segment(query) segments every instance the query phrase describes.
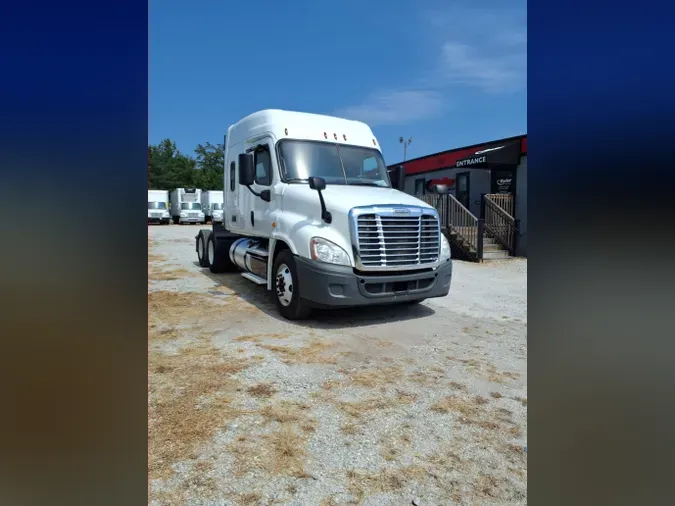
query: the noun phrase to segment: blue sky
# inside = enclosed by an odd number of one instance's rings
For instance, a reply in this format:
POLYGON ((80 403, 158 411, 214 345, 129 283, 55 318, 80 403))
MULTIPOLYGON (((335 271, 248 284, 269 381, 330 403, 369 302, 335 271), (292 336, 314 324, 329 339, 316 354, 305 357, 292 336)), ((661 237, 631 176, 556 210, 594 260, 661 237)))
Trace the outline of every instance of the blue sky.
POLYGON ((374 130, 389 165, 403 159, 399 136, 414 137, 408 149, 408 159, 456 147, 526 133, 526 2, 522 0, 403 1, 395 0, 313 0, 238 2, 223 0, 150 0, 150 26, 149 141, 154 144, 166 137, 175 140, 180 150, 191 155, 197 143, 220 142, 229 124, 259 109, 277 108, 335 115, 366 121, 374 130))

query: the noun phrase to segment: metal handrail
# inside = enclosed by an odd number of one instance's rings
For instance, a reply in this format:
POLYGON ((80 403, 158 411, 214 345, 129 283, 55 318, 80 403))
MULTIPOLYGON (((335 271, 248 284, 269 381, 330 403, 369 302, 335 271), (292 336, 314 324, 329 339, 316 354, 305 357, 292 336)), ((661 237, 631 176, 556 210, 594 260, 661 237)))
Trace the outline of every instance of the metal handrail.
POLYGON ((512 218, 514 217, 514 198, 512 194, 487 194, 484 196, 502 209, 502 210, 512 218))
POLYGON ((502 244, 513 256, 515 253, 515 242, 516 234, 521 235, 516 226, 515 219, 505 210, 494 201, 494 195, 484 195, 485 211, 485 228, 489 234, 493 236, 498 243, 502 244))
POLYGON ((469 255, 482 259, 482 222, 451 194, 423 194, 415 196, 430 205, 434 206, 437 210, 441 219, 441 227, 453 231, 457 238, 455 244, 462 249, 469 255))

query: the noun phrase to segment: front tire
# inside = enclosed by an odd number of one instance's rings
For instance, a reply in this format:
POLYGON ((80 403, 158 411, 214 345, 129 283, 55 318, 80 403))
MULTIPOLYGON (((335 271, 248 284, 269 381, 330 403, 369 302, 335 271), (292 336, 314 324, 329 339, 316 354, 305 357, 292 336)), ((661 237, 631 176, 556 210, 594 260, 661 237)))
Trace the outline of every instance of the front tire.
POLYGON ((179 224, 179 217, 175 216, 173 217, 172 218, 174 224, 179 224))
POLYGON ((273 291, 277 308, 281 316, 289 320, 299 320, 308 317, 311 312, 311 307, 306 302, 301 299, 298 280, 297 269, 294 256, 290 250, 282 250, 275 258, 273 268, 273 291))

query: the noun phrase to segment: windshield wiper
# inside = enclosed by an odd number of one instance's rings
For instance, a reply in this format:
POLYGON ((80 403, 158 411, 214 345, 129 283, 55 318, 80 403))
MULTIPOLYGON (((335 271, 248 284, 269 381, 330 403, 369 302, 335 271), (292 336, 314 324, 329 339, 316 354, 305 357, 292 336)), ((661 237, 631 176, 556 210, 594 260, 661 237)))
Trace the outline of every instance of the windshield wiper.
POLYGON ((373 186, 385 188, 387 186, 384 186, 373 181, 359 181, 357 182, 349 182, 348 185, 370 186, 373 186))

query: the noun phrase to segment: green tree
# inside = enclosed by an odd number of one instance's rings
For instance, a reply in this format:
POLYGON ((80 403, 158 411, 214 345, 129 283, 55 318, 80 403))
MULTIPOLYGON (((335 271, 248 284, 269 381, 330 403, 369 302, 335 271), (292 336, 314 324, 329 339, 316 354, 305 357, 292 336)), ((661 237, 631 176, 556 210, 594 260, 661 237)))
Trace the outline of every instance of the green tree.
POLYGON ((196 186, 205 190, 223 190, 224 180, 223 182, 224 162, 224 146, 221 144, 214 145, 207 141, 205 145, 199 144, 195 148, 198 184, 196 186))
POLYGON ((155 189, 164 189, 171 190, 178 187, 198 187, 199 177, 195 170, 196 165, 196 161, 188 156, 181 154, 173 140, 165 139, 156 145, 149 146, 149 180, 150 188, 155 189))

